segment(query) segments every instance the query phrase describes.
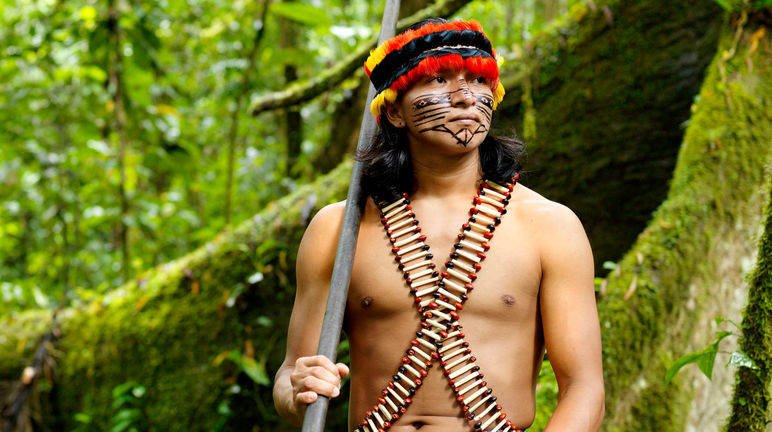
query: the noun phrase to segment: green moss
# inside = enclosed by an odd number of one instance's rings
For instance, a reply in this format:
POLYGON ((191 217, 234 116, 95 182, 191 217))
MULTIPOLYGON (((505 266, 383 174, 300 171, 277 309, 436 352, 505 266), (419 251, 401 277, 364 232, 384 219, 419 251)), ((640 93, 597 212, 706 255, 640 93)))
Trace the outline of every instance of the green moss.
POLYGON ((684 138, 667 200, 660 206, 646 230, 640 235, 636 244, 620 263, 619 272, 608 277, 608 296, 599 305, 604 341, 604 372, 607 382, 607 418, 604 429, 610 431, 638 430, 683 431, 691 399, 691 387, 681 378, 669 387, 664 384, 664 372, 677 357, 705 346, 712 334, 698 324, 719 315, 727 316, 734 312, 726 300, 742 278, 741 258, 753 256, 754 250, 747 240, 754 235, 768 196, 759 193, 767 182, 763 169, 772 155, 772 70, 761 53, 748 53, 747 36, 756 28, 746 28, 734 57, 725 61, 722 53, 733 44, 734 32, 727 23, 718 53, 709 70, 684 138), (746 58, 756 65, 748 71, 746 58), (720 88, 727 88, 728 99, 720 88))

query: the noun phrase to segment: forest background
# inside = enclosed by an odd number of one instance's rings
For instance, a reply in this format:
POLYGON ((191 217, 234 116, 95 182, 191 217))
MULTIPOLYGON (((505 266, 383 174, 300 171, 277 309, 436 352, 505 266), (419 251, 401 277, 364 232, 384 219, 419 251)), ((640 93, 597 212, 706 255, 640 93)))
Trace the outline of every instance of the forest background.
MULTIPOLYGON (((19 430, 286 430, 270 403, 271 378, 283 354, 286 321, 294 290, 294 252, 305 224, 320 206, 343 198, 367 88, 361 65, 379 30, 383 1, 340 0, 288 1, 76 0, 0 1, 0 396, 4 419, 14 418, 19 430)), ((768 202, 772 109, 769 1, 570 0, 447 1, 403 0, 402 25, 427 14, 479 20, 502 58, 502 78, 509 93, 494 122, 499 131, 521 135, 528 144, 523 183, 574 209, 586 225, 596 257, 597 293, 604 332, 604 363, 609 397, 606 430, 764 430, 734 425, 737 416, 768 425, 770 333, 761 331, 757 353, 741 344, 750 338, 741 310, 746 303, 761 307, 756 324, 770 323, 770 255, 758 252, 769 237, 761 222, 768 202), (713 383, 689 369, 666 385, 665 373, 683 354, 709 373, 720 350, 713 383), (730 395, 735 378, 751 389, 751 395, 730 395)), ((557 399, 557 387, 546 361, 538 389, 536 431, 543 426, 557 399)), ((332 408, 340 419, 345 403, 332 408)), ((327 425, 340 431, 340 420, 327 425)))

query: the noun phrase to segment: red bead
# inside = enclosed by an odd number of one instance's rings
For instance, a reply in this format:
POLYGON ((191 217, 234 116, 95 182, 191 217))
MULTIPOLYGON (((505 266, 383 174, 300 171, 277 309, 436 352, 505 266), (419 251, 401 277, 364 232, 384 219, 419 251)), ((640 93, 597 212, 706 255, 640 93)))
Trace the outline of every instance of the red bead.
POLYGON ((387 396, 388 394, 388 390, 384 389, 381 392, 382 396, 387 396))
POLYGON ((416 346, 420 345, 418 344, 420 343, 416 340, 411 340, 411 345, 416 346))
POLYGON ((422 328, 427 329, 430 327, 429 324, 423 321, 422 321, 420 325, 421 325, 422 328))
POLYGON ((426 370, 422 369, 418 372, 422 375, 421 376, 425 378, 427 375, 428 377, 428 372, 426 370))
POLYGON ((435 302, 430 302, 427 306, 431 309, 438 309, 439 305, 435 302))
POLYGON ((408 210, 412 210, 411 204, 410 206, 409 204, 405 206, 405 209, 408 210))
POLYGON ((489 232, 485 232, 487 233, 483 233, 483 237, 485 237, 485 238, 490 240, 493 236, 493 233, 489 232))
MULTIPOLYGON (((433 359, 438 359, 439 357, 438 353, 436 351, 432 351, 431 354, 430 354, 433 359)), ((429 364, 431 364, 430 362, 429 364)))
POLYGON ((409 405, 412 404, 412 399, 408 397, 404 399, 405 403, 405 405, 409 405))
POLYGON ((478 211, 475 207, 471 207, 473 208, 470 208, 469 213, 472 215, 474 215, 478 213, 478 211))
POLYGON ((414 381, 416 385, 417 386, 421 386, 422 384, 422 380, 420 378, 416 378, 414 381))
POLYGON ((443 338, 447 338, 448 336, 448 335, 447 331, 443 331, 445 330, 441 331, 440 330, 439 335, 443 338))
POLYGON ((403 198, 408 198, 408 194, 409 193, 405 192, 402 194, 403 198))
POLYGON ((441 272, 441 275, 443 279, 447 279, 451 276, 448 275, 450 274, 446 272, 441 272))
POLYGON ((459 318, 459 316, 457 312, 453 311, 452 311, 449 313, 451 317, 452 317, 456 320, 460 319, 459 318))
POLYGON ((416 297, 415 299, 415 303, 420 304, 421 300, 422 301, 421 297, 416 297))
POLYGON ((504 420, 506 417, 506 413, 504 413, 502 412, 499 416, 499 420, 504 420))
POLYGON ((459 240, 463 240, 465 238, 464 234, 458 234, 458 236, 457 236, 459 240))
POLYGON ((473 290, 474 288, 472 284, 470 283, 468 283, 464 285, 464 288, 468 290, 473 290))
POLYGON ((457 302, 453 305, 458 309, 461 310, 463 309, 463 305, 461 303, 457 302))
POLYGON ((385 405, 386 403, 385 399, 383 397, 379 397, 378 400, 380 404, 385 405))
POLYGON ((385 224, 389 221, 385 218, 381 218, 380 221, 385 224))
POLYGON ((468 277, 473 281, 476 280, 477 277, 475 273, 468 273, 468 277))
POLYGON ((385 421, 384 423, 384 427, 385 429, 389 429, 391 427, 391 423, 389 421, 385 421))
POLYGON ((426 238, 426 235, 420 235, 418 238, 419 241, 423 241, 426 240, 427 236, 426 238))
POLYGON ((424 317, 428 318, 432 318, 433 315, 431 311, 427 311, 424 313, 424 317))
POLYGON ((479 263, 474 263, 474 265, 473 266, 476 271, 479 271, 481 268, 481 264, 479 263))
POLYGON ((490 249, 490 245, 487 243, 482 243, 481 246, 485 251, 488 251, 490 249))
POLYGON ((395 253, 399 252, 400 248, 398 247, 393 247, 392 250, 393 253, 395 253))
POLYGON ((479 252, 478 251, 477 256, 480 258, 484 260, 486 257, 486 256, 483 252, 479 252))
POLYGON ((475 362, 476 361, 476 357, 475 356, 471 356, 470 359, 471 362, 475 362))
POLYGON ((464 399, 464 397, 463 396, 459 396, 456 398, 459 403, 462 403, 464 399))
POLYGON ((466 230, 469 228, 469 224, 468 223, 464 223, 462 226, 463 229, 466 230))
POLYGON ((475 196, 473 199, 473 203, 478 205, 481 204, 481 201, 479 197, 475 196))
POLYGON ((410 364, 409 363, 411 362, 409 358, 407 357, 402 357, 401 361, 404 363, 410 364))

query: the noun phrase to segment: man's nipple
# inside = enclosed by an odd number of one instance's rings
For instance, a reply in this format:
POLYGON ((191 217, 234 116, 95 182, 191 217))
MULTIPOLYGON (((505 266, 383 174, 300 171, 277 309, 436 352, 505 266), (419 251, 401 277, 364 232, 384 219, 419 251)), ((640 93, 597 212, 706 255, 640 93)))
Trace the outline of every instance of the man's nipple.
POLYGON ((367 308, 371 306, 374 301, 374 299, 370 296, 365 296, 365 297, 361 299, 360 304, 362 307, 363 308, 367 308))
POLYGON ((502 295, 501 298, 500 298, 503 303, 508 306, 511 306, 515 304, 515 298, 507 294, 504 295, 502 295))

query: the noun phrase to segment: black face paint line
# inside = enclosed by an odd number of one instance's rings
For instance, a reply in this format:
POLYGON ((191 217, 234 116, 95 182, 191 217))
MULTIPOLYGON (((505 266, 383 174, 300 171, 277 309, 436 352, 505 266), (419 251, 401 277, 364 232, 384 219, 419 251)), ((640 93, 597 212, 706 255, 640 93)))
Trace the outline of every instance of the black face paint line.
POLYGON ((489 124, 491 119, 493 100, 490 96, 485 94, 473 95, 469 90, 464 80, 460 79, 462 83, 461 88, 452 92, 444 93, 430 93, 418 96, 411 101, 413 114, 412 123, 419 133, 426 133, 432 131, 446 133, 452 136, 457 143, 466 147, 477 134, 484 134, 488 132, 487 124, 489 124), (463 92, 464 97, 474 97, 476 104, 475 108, 485 120, 473 129, 466 125, 454 130, 446 125, 447 118, 452 108, 452 102, 454 95, 459 92, 463 92))

